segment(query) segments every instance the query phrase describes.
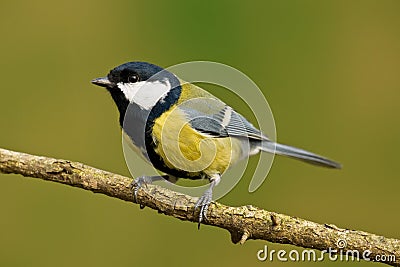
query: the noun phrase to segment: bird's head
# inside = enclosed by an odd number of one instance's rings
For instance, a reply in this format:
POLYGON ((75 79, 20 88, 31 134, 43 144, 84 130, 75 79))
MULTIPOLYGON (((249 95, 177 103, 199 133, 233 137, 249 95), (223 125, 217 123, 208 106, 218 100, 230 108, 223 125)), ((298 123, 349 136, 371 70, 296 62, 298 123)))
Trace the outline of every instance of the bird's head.
POLYGON ((130 103, 135 103, 143 109, 150 110, 155 106, 157 102, 165 98, 170 91, 179 85, 179 80, 170 72, 156 65, 145 62, 129 62, 113 68, 107 76, 95 79, 91 81, 94 84, 106 88, 111 94, 118 107, 122 106, 126 106, 130 103))

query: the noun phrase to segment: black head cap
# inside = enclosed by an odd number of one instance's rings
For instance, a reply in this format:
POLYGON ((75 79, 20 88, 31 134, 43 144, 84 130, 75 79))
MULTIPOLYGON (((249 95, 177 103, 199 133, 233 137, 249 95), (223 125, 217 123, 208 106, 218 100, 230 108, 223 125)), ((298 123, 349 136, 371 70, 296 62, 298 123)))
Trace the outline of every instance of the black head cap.
POLYGON ((117 67, 110 71, 107 77, 112 83, 116 84, 120 82, 126 83, 133 82, 145 81, 156 80, 159 78, 157 74, 163 72, 163 68, 150 63, 144 62, 128 62, 117 67))
POLYGON ((144 62, 129 62, 118 66, 111 70, 106 77, 99 78, 92 80, 92 83, 104 87, 111 88, 116 87, 118 83, 133 83, 143 81, 152 81, 168 79, 171 84, 176 86, 175 82, 176 78, 173 74, 156 65, 150 63, 144 62))

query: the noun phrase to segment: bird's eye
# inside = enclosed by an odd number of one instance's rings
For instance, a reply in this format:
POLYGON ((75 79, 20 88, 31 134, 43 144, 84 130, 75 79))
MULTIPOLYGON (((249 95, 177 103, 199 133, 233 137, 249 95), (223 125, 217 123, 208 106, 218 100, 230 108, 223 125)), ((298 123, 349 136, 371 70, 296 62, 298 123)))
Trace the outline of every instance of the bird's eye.
POLYGON ((135 83, 139 81, 139 76, 136 74, 132 74, 129 76, 128 77, 127 81, 130 83, 135 83))

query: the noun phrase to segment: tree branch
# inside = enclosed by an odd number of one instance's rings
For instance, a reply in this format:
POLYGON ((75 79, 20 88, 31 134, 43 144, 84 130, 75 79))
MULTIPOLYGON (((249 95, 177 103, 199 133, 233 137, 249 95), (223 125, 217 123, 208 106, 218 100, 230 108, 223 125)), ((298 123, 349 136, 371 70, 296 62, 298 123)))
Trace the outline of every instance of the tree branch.
MULTIPOLYGON (((252 206, 231 207, 214 202, 209 207, 206 224, 226 229, 231 233, 232 242, 242 244, 248 239, 259 239, 277 243, 290 244, 301 247, 322 250, 336 249, 343 254, 349 251, 357 251, 360 258, 365 255, 372 261, 378 261, 394 266, 400 266, 400 240, 385 237, 361 231, 342 229, 330 224, 320 224, 302 219, 260 209, 252 206), (384 255, 387 261, 382 261, 384 255)), ((124 200, 132 202, 133 196, 130 188, 131 178, 126 177, 101 170, 76 162, 32 155, 0 149, 0 173, 12 173, 70 185, 124 200)), ((141 205, 149 207, 167 215, 183 220, 196 222, 198 218, 198 212, 193 212, 195 198, 154 185, 149 185, 138 191, 138 201, 141 205)))

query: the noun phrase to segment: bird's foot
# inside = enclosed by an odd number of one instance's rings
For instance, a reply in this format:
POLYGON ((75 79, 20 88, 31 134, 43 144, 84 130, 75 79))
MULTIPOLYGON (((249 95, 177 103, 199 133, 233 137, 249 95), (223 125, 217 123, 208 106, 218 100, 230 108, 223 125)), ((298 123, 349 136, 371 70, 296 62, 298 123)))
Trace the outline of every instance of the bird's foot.
MULTIPOLYGON (((139 203, 137 201, 137 196, 139 189, 141 189, 144 185, 147 189, 147 185, 150 184, 151 184, 156 181, 162 180, 164 179, 169 181, 170 180, 174 178, 174 177, 166 175, 161 175, 163 176, 141 176, 136 178, 132 181, 130 185, 130 189, 133 190, 133 195, 134 199, 133 199, 135 203, 139 203)), ((144 208, 144 207, 141 203, 140 208, 144 208)))
MULTIPOLYGON (((131 182, 130 187, 132 191, 133 189, 133 195, 134 199, 133 199, 135 203, 139 203, 137 201, 137 194, 140 188, 141 189, 144 185, 147 189, 147 184, 151 184, 154 180, 152 176, 141 176, 136 178, 131 182)), ((143 208, 142 206, 141 204, 141 208, 143 208)))
POLYGON ((212 188, 208 188, 204 193, 198 200, 195 205, 194 211, 195 210, 200 209, 199 214, 198 224, 198 228, 200 228, 200 225, 204 218, 205 219, 207 220, 207 212, 210 204, 212 200, 212 188))
POLYGON ((209 206, 212 201, 213 192, 213 188, 219 183, 220 179, 220 175, 214 175, 210 180, 210 186, 198 200, 195 205, 194 210, 195 211, 199 208, 200 208, 198 224, 198 230, 200 227, 200 225, 204 218, 205 219, 207 220, 207 213, 209 206))

